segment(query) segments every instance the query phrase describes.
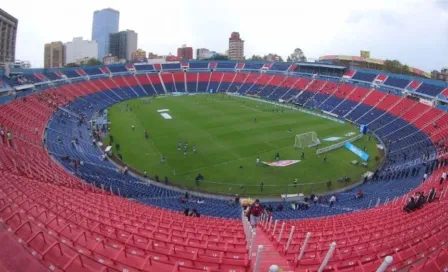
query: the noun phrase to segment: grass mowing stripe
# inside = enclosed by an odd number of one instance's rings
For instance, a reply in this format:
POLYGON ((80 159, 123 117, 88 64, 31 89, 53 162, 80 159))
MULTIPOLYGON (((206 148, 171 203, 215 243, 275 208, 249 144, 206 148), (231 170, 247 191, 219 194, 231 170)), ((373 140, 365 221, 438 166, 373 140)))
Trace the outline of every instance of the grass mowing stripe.
POLYGON ((354 144, 361 148, 366 148, 372 159, 366 168, 350 165, 351 160, 361 160, 343 147, 320 156, 315 154, 315 148, 293 149, 295 134, 315 131, 322 143, 321 147, 335 143, 322 140, 328 137, 340 137, 345 140, 348 132, 357 132, 357 128, 349 124, 343 124, 291 109, 277 112, 275 106, 255 101, 218 94, 158 98, 147 106, 137 99, 124 102, 133 107, 132 112, 122 111, 122 104, 113 105, 110 109, 111 132, 116 140, 121 144, 125 162, 140 170, 146 170, 150 176, 166 176, 173 182, 184 186, 196 188, 194 178, 199 171, 204 175, 206 183, 201 184, 201 189, 214 192, 256 194, 274 194, 285 193, 285 185, 290 184, 296 177, 300 180, 295 192, 322 191, 327 190, 325 183, 329 180, 333 181, 331 189, 336 189, 348 185, 335 180, 346 175, 356 181, 364 171, 373 170, 380 162, 374 158, 380 155, 373 140, 362 139, 354 144), (255 160, 258 156, 263 161, 273 161, 275 153, 279 152, 282 160, 299 160, 303 150, 306 158, 299 163, 288 167, 255 166, 255 160), (189 148, 187 157, 176 149, 179 139, 183 142, 188 140, 189 148), (168 109, 173 119, 165 120, 156 112, 160 109, 168 109), (151 152, 159 152, 164 155, 169 163, 169 167, 160 164, 160 157, 151 152), (151 142, 145 142, 143 131, 149 129, 151 142), (130 134, 130 123, 137 122, 136 117, 139 122, 134 132, 130 134), (266 190, 262 192, 258 191, 260 182, 264 182, 266 190), (197 146, 197 153, 190 152, 193 141, 197 146), (315 187, 311 188, 299 184, 315 183, 315 187), (328 159, 327 164, 322 163, 325 155, 328 159), (172 169, 176 170, 175 176, 172 169))

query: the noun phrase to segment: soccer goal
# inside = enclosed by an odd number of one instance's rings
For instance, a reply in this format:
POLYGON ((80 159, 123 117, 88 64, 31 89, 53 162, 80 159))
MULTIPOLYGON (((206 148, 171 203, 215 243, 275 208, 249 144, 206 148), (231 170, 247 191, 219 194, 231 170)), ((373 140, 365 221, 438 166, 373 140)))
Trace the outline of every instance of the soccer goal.
POLYGON ((312 131, 313 132, 309 132, 301 134, 296 135, 295 138, 294 148, 300 148, 313 147, 318 145, 321 143, 317 136, 316 132, 312 131))

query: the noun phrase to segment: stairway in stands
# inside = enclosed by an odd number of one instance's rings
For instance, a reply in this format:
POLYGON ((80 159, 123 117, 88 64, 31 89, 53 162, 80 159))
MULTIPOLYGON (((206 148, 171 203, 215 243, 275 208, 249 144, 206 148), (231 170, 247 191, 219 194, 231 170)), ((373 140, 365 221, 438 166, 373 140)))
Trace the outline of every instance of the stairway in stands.
POLYGON ((255 265, 256 262, 257 250, 260 244, 263 246, 262 257, 260 262, 258 271, 269 271, 270 265, 277 265, 280 269, 279 271, 287 272, 290 271, 295 271, 289 264, 285 256, 281 255, 276 248, 275 243, 277 241, 271 241, 266 233, 258 226, 256 233, 255 240, 252 246, 253 246, 252 254, 251 259, 252 259, 251 266, 251 271, 255 265))

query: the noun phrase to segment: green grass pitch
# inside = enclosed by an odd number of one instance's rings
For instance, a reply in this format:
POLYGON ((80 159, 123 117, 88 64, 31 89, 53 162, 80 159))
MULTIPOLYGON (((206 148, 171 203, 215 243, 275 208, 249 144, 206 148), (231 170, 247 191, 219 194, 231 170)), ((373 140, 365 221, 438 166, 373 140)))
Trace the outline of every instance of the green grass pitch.
POLYGON ((166 175, 170 182, 179 186, 216 193, 254 195, 276 195, 286 193, 306 193, 337 189, 349 184, 336 181, 346 174, 353 181, 357 181, 365 171, 375 169, 381 160, 374 160, 380 153, 376 146, 376 139, 368 140, 367 136, 353 143, 361 149, 365 147, 371 158, 367 169, 360 165, 356 166, 349 164, 353 160, 361 159, 346 149, 342 148, 320 155, 315 154, 317 148, 304 148, 305 159, 295 165, 284 167, 272 167, 256 164, 257 156, 262 161, 275 161, 275 153, 279 151, 281 160, 300 160, 302 149, 293 149, 295 135, 308 132, 315 131, 322 143, 320 147, 337 143, 324 141, 327 137, 343 137, 340 141, 347 139, 346 134, 352 132, 359 133, 359 129, 353 125, 340 123, 290 109, 286 109, 262 102, 220 94, 208 95, 173 96, 137 99, 116 104, 108 112, 114 144, 118 142, 121 147, 121 154, 125 163, 153 177, 157 174, 162 181, 166 175), (200 172, 205 178, 198 188, 194 179, 200 172), (172 119, 164 119, 158 111, 165 108, 172 119), (184 141, 188 141, 187 157, 183 155, 184 141), (298 187, 290 186, 296 177, 298 181, 298 187), (182 151, 177 150, 178 141, 182 141, 182 151), (161 163, 161 155, 166 156, 166 163, 161 163), (145 128, 149 133, 149 140, 145 139, 145 128), (196 154, 191 148, 196 143, 196 154), (262 181, 265 185, 262 192, 260 186, 262 181), (327 163, 322 162, 325 155, 328 159, 327 163), (331 188, 326 184, 331 179, 331 188))

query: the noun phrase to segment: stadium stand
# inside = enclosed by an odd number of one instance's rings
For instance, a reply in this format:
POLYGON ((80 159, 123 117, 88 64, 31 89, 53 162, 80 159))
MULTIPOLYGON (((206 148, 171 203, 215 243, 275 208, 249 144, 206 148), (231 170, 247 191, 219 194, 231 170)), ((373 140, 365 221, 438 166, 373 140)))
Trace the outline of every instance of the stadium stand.
POLYGON ((358 71, 352 76, 352 79, 362 81, 369 82, 369 83, 374 81, 374 80, 377 76, 377 74, 375 73, 369 73, 358 71))
POLYGON ((135 65, 136 72, 137 71, 153 71, 155 68, 154 69, 153 65, 145 64, 141 64, 139 65, 135 65))
MULTIPOLYGON (((448 115, 441 110, 410 99, 349 84, 294 76, 229 72, 231 65, 235 68, 236 62, 217 62, 217 68, 228 69, 224 72, 185 73, 180 71, 180 65, 162 64, 163 69, 174 70, 158 74, 116 75, 110 78, 99 78, 52 87, 0 106, 0 122, 2 129, 12 132, 13 138, 0 141, 0 240, 11 244, 11 250, 33 260, 33 270, 83 271, 247 271, 254 266, 253 245, 267 244, 271 263, 285 259, 286 266, 295 271, 317 271, 332 243, 336 242, 336 248, 324 271, 375 271, 388 255, 394 259, 387 271, 443 271, 448 266, 448 228, 447 183, 439 184, 442 172, 446 171, 445 161, 448 115), (384 166, 365 182, 336 195, 338 200, 330 209, 326 196, 299 211, 285 207, 264 217, 254 242, 244 220, 240 220, 241 208, 221 199, 205 198, 206 206, 198 204, 195 196, 185 205, 176 200, 185 193, 160 184, 149 183, 138 177, 117 172, 117 165, 101 159, 102 151, 92 144, 87 121, 98 117, 102 109, 124 100, 169 92, 208 92, 209 88, 224 92, 246 93, 277 100, 285 97, 307 107, 329 111, 360 124, 367 124, 382 141, 388 153, 384 166), (409 214, 401 209, 418 191, 428 194, 433 187, 437 192, 437 198, 409 214), (199 218, 185 217, 181 212, 187 208, 198 209, 203 216, 199 218), (424 173, 430 177, 422 184, 424 173), (80 141, 72 147, 73 138, 80 141), (354 197, 362 190, 362 198, 354 197), (304 242, 307 232, 312 236, 304 242)), ((408 86, 419 92, 434 96, 442 91, 428 84, 412 81, 408 86)), ((358 71, 352 76, 357 80, 370 81, 371 74, 358 71)), ((60 80, 60 71, 43 73, 50 80, 60 80)), ((149 65, 135 65, 137 72, 161 68, 149 65)), ((62 70, 63 75, 73 78, 77 70, 62 70)), ((15 265, 8 270, 27 269, 25 262, 15 265)), ((274 207, 290 204, 276 201, 263 204, 274 207)), ((384 83, 404 85, 389 76, 384 83)), ((102 73, 100 69, 93 71, 83 67, 87 75, 102 73)), ((245 69, 252 69, 253 64, 243 63, 245 69)), ((26 75, 26 80, 32 81, 34 77, 26 75)), ((2 77, 8 85, 11 78, 2 77)), ((0 249, 0 256, 6 253, 0 249)))

